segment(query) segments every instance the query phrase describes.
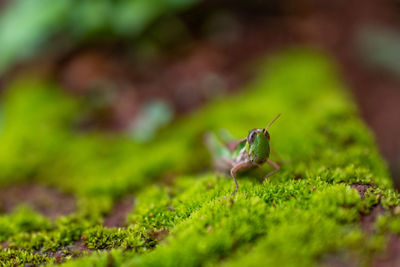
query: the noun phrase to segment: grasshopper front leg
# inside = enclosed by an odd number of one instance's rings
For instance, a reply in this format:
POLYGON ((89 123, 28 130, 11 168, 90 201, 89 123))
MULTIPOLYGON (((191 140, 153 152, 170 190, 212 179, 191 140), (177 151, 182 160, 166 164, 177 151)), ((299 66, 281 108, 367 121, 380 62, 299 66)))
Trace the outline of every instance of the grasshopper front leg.
POLYGON ((272 161, 268 160, 267 159, 267 163, 274 168, 276 169, 270 172, 265 176, 264 181, 266 181, 266 179, 274 174, 280 170, 280 166, 276 163, 272 161))
POLYGON ((233 193, 232 192, 232 196, 234 196, 238 190, 238 185, 236 177, 237 172, 242 169, 246 169, 252 166, 251 162, 247 161, 242 162, 238 163, 231 168, 230 172, 235 184, 235 189, 233 193))

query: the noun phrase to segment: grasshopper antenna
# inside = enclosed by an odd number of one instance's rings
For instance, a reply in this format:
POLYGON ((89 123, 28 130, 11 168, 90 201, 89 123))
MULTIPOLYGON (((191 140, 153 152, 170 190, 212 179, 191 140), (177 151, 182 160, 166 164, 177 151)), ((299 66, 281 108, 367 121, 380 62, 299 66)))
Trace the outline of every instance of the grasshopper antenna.
POLYGON ((272 124, 279 118, 281 114, 278 114, 268 125, 265 129, 264 132, 265 133, 272 124))

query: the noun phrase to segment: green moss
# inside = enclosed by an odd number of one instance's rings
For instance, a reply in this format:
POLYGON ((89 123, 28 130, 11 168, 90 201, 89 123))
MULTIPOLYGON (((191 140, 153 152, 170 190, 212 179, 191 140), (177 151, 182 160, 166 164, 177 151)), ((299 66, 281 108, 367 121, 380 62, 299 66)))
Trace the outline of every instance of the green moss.
POLYGON ((38 255, 40 254, 33 254, 29 252, 18 250, 9 250, 5 251, 0 251, 0 262, 1 262, 3 266, 23 266, 26 264, 41 265, 43 264, 52 262, 54 260, 47 258, 49 257, 38 255))
POLYGON ((385 234, 395 233, 395 234, 399 235, 400 233, 400 213, 399 206, 397 206, 391 213, 381 214, 380 215, 377 219, 374 226, 376 230, 385 234))
POLYGON ((83 233, 83 236, 85 243, 89 249, 104 249, 118 247, 122 245, 122 240, 126 238, 126 231, 118 228, 114 229, 110 229, 103 227, 98 226, 88 230, 83 233))
POLYGON ((9 215, 0 217, 0 242, 5 241, 11 236, 15 234, 21 233, 29 233, 38 231, 43 230, 48 230, 52 228, 50 221, 46 218, 34 212, 28 208, 23 206, 21 206, 9 215))
MULTIPOLYGON (((261 64, 259 77, 242 93, 214 101, 195 113, 179 119, 161 131, 151 143, 139 144, 124 136, 78 131, 76 127, 80 113, 85 111, 82 104, 45 83, 16 83, 6 96, 4 108, 5 122, 0 141, 0 166, 5 168, 5 172, 0 174, 0 183, 4 185, 19 182, 36 181, 56 187, 77 197, 78 209, 75 213, 52 222, 36 214, 29 217, 29 225, 11 223, 13 214, 0 216, 0 240, 8 240, 11 251, 21 247, 31 256, 38 250, 42 252, 60 250, 80 240, 95 253, 89 256, 74 260, 67 259, 67 266, 97 265, 188 266, 211 265, 250 265, 260 263, 288 266, 311 266, 329 261, 330 256, 365 265, 376 251, 384 247, 384 231, 365 233, 360 224, 360 218, 379 203, 388 211, 399 204, 399 194, 394 190, 385 165, 379 155, 371 134, 360 120, 356 109, 340 83, 330 61, 319 53, 302 50, 286 52, 261 64), (270 167, 264 166, 260 171, 241 175, 239 179, 239 193, 230 198, 234 185, 231 179, 216 178, 211 169, 208 154, 202 142, 205 132, 226 128, 239 138, 245 136, 250 128, 263 127, 279 112, 283 115, 270 130, 272 147, 279 158, 272 153, 272 159, 281 161, 282 170, 265 182, 259 182, 270 167), (102 223, 118 198, 127 194, 135 194, 135 208, 128 216, 127 226, 123 228, 105 228, 102 223), (154 185, 155 181, 171 175, 177 176, 171 185, 154 185), (362 184, 369 187, 363 199, 351 184, 362 184), (39 110, 36 114, 28 110, 39 110)), ((396 220, 391 220, 387 232, 397 232, 396 220)))

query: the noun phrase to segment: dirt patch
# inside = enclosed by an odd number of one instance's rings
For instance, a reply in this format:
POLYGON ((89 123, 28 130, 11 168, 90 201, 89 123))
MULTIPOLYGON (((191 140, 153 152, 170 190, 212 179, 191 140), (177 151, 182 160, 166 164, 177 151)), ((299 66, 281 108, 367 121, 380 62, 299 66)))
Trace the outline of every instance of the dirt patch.
POLYGON ((131 197, 124 197, 115 204, 111 213, 104 220, 104 226, 109 227, 121 227, 125 226, 126 222, 127 216, 132 210, 134 206, 134 199, 131 197))
POLYGON ((345 267, 358 266, 360 265, 356 258, 349 257, 349 255, 344 254, 346 253, 342 253, 340 254, 335 254, 327 255, 323 258, 321 262, 321 266, 326 267, 345 267))
MULTIPOLYGON (((397 234, 390 233, 387 238, 387 242, 385 251, 374 256, 371 261, 371 266, 379 267, 394 266, 400 266, 400 238, 397 234)), ((379 203, 378 205, 374 206, 371 211, 367 214, 361 217, 361 226, 364 232, 368 235, 373 235, 374 229, 374 224, 379 216, 387 212, 379 203)), ((365 193, 366 188, 358 186, 357 190, 365 193)))
POLYGON ((78 257, 85 253, 86 252, 90 254, 91 252, 91 250, 85 245, 83 241, 78 241, 71 245, 67 246, 65 249, 74 257, 78 257))
POLYGON ((400 237, 394 234, 390 234, 392 235, 389 235, 388 240, 387 247, 385 251, 373 261, 372 266, 379 267, 385 267, 400 266, 400 237))
POLYGON ((67 246, 55 251, 44 252, 40 251, 35 252, 33 253, 42 256, 46 256, 50 258, 54 258, 55 259, 55 263, 58 264, 65 262, 66 258, 66 257, 70 257, 75 258, 83 256, 86 254, 90 254, 91 250, 84 245, 83 241, 78 241, 71 245, 67 246))
MULTIPOLYGON (((371 266, 400 266, 395 264, 399 264, 400 256, 396 256, 396 251, 400 251, 400 240, 397 236, 393 235, 395 237, 390 237, 387 250, 384 254, 372 259, 371 266), (396 240, 392 240, 393 238, 398 239, 396 240)), ((342 251, 341 253, 333 254, 329 254, 323 257, 320 265, 327 267, 359 266, 361 263, 360 259, 354 254, 346 254, 346 251, 342 251)), ((361 227, 363 231, 367 235, 373 235, 374 228, 373 227, 376 220, 378 216, 386 212, 384 208, 379 204, 371 209, 369 213, 361 216, 360 223, 361 227)), ((352 188, 356 189, 360 194, 363 199, 365 191, 370 187, 367 185, 352 185, 352 188)))
POLYGON ((169 231, 165 228, 160 231, 154 231, 152 230, 148 232, 149 236, 153 239, 158 241, 159 242, 160 242, 166 238, 169 234, 169 231))
POLYGON ((6 188, 0 189, 0 202, 1 212, 7 213, 10 212, 18 206, 22 204, 29 206, 44 215, 50 218, 55 218, 62 215, 67 215, 73 212, 76 207, 75 199, 70 195, 62 193, 55 189, 46 186, 35 184, 30 185, 13 185, 6 188))
POLYGON ((373 226, 378 216, 385 213, 385 211, 383 207, 379 204, 378 205, 373 207, 371 211, 367 214, 361 217, 361 221, 360 221, 363 231, 367 233, 372 233, 373 229, 373 226))
POLYGON ((45 255, 50 258, 54 258, 55 259, 54 263, 59 264, 63 263, 65 261, 65 257, 71 255, 67 249, 62 249, 64 250, 59 250, 55 252, 40 253, 36 253, 40 255, 45 255))
POLYGON ((370 186, 368 185, 359 184, 358 184, 351 185, 351 188, 356 189, 360 195, 362 200, 366 199, 365 198, 365 193, 370 186))

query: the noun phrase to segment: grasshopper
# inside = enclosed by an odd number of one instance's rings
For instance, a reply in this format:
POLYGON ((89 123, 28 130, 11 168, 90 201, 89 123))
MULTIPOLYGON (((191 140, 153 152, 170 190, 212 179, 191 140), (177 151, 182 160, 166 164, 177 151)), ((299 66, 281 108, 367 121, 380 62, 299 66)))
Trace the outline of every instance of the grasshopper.
POLYGON ((235 184, 235 189, 231 195, 235 195, 238 190, 237 173, 258 167, 265 163, 267 163, 275 169, 267 174, 264 179, 266 179, 280 170, 280 166, 276 163, 270 160, 269 161, 270 149, 270 136, 268 132, 269 127, 279 118, 280 114, 278 114, 267 126, 265 129, 261 128, 250 130, 247 138, 231 141, 227 143, 222 143, 215 134, 207 134, 206 137, 205 142, 212 156, 215 167, 217 171, 230 172, 235 184))

